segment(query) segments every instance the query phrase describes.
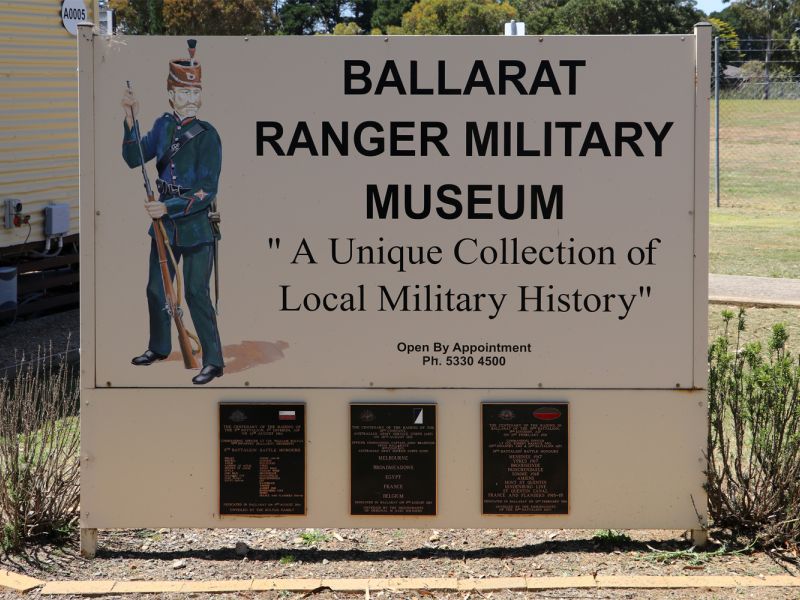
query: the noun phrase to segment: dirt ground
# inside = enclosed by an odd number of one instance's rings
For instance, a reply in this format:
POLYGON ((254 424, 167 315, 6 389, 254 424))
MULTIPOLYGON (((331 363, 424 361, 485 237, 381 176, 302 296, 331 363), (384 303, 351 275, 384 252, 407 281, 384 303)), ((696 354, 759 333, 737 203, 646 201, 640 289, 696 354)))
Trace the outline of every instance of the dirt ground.
MULTIPOLYGON (((46 580, 205 580, 269 578, 374 578, 447 577, 470 578, 527 576, 628 575, 693 576, 702 575, 800 575, 795 566, 765 552, 723 553, 715 543, 705 552, 682 558, 673 553, 691 548, 680 531, 649 530, 624 532, 629 538, 604 539, 598 532, 583 530, 445 530, 353 529, 343 530, 263 529, 229 530, 165 529, 100 531, 98 557, 90 562, 79 557, 75 543, 63 547, 44 546, 21 556, 0 559, 0 567, 46 580)), ((628 590, 586 589, 536 591, 448 592, 371 591, 371 598, 386 600, 405 598, 477 599, 546 598, 590 598, 635 599, 732 598, 777 599, 800 598, 800 589, 751 588, 735 590, 729 589, 628 590)), ((212 597, 300 599, 307 594, 290 592, 217 594, 212 597)), ((322 590, 307 597, 316 599, 363 598, 365 593, 346 593, 322 590)), ((173 594, 147 594, 142 598, 179 597, 173 594)), ((0 598, 19 598, 18 593, 0 592, 0 598)), ((35 590, 25 595, 34 598, 40 595, 35 590)))
POLYGON ((56 365, 62 357, 73 362, 78 361, 80 344, 79 333, 79 313, 78 308, 63 312, 39 317, 34 319, 20 320, 10 323, 0 322, 0 376, 13 373, 15 369, 27 361, 37 357, 51 357, 56 365))

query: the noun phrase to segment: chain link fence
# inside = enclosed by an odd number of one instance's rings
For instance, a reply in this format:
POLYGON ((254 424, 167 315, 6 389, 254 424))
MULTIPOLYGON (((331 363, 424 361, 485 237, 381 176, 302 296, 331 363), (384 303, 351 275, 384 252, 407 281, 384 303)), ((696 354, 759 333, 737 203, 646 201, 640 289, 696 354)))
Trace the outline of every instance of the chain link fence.
POLYGON ((712 171, 712 199, 721 207, 750 207, 757 202, 767 210, 774 207, 778 213, 788 208, 787 204, 795 203, 794 209, 800 208, 800 40, 739 39, 738 47, 721 38, 715 38, 714 50, 712 125, 711 159, 712 171))

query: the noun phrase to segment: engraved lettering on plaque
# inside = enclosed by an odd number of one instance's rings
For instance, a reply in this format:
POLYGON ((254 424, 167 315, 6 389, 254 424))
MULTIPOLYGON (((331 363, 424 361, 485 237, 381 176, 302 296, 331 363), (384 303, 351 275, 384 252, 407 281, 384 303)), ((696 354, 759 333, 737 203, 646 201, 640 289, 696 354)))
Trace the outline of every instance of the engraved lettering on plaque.
POLYGON ((434 405, 374 405, 355 404, 350 406, 351 414, 351 515, 389 515, 400 516, 436 514, 436 414, 434 405))
POLYGON ((245 404, 220 404, 220 515, 305 515, 305 424, 304 405, 245 404))
POLYGON ((483 403, 482 408, 483 483, 482 501, 484 514, 568 514, 568 403, 535 403, 503 404, 483 403))

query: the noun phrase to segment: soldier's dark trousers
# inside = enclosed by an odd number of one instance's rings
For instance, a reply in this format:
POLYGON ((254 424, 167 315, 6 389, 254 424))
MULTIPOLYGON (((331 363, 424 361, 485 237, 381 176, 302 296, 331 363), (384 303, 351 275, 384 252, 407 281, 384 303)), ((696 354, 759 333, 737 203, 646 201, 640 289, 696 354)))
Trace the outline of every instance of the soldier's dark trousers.
MULTIPOLYGON (((172 247, 173 253, 182 268, 184 288, 183 292, 195 331, 201 343, 203 366, 210 365, 223 368, 222 348, 216 321, 216 316, 210 296, 209 284, 213 263, 213 244, 203 244, 192 247, 172 247)), ((167 355, 171 352, 172 328, 172 320, 165 308, 166 303, 155 241, 152 241, 149 263, 149 278, 147 288, 147 294, 150 322, 150 331, 149 350, 162 355, 167 355)), ((174 278, 174 267, 169 260, 170 275, 174 278)))

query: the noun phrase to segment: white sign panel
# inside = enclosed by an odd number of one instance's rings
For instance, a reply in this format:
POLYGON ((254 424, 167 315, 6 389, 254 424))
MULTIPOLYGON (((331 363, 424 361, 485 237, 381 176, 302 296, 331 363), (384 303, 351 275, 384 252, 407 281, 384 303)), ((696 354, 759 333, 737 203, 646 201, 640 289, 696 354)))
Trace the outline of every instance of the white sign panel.
POLYGON ((578 37, 421 37, 339 36, 231 38, 95 37, 80 30, 81 97, 82 527, 236 526, 637 527, 691 528, 703 525, 707 271, 708 74, 694 59, 709 53, 709 27, 697 35, 578 37), (282 506, 223 487, 239 477, 234 447, 251 403, 265 404, 258 431, 279 432, 303 453, 305 471, 263 481, 283 493, 282 506), (559 452, 551 479, 558 503, 497 496, 509 480, 498 467, 481 477, 485 461, 517 442, 503 432, 526 420, 545 423, 559 452), (356 444, 380 445, 381 427, 424 427, 424 459, 412 478, 420 497, 406 498, 413 486, 377 474, 356 444), (226 422, 219 414, 225 405, 236 406, 226 422), (283 516, 261 518, 269 506, 283 516))
POLYGON ((146 149, 149 178, 178 186, 155 195, 169 206, 165 221, 178 250, 209 242, 207 215, 212 199, 222 219, 218 255, 220 301, 216 333, 193 301, 197 276, 212 289, 211 274, 185 274, 187 327, 208 338, 218 336, 227 372, 212 385, 272 387, 482 387, 672 388, 693 386, 694 146, 694 45, 685 35, 648 38, 526 38, 522 43, 498 38, 282 39, 203 39, 195 56, 202 68, 201 106, 196 117, 211 128, 201 135, 203 158, 189 167, 182 164, 193 150, 176 154, 177 168, 156 164, 180 133, 174 128, 166 83, 169 59, 188 55, 184 40, 128 38, 109 51, 95 67, 97 307, 97 382, 126 387, 192 386, 180 360, 160 361, 143 369, 130 361, 146 349, 166 355, 179 347, 154 340, 154 321, 169 321, 163 306, 145 302, 151 246, 137 148, 124 133, 120 100, 126 81, 132 81, 143 140, 164 146, 146 149), (214 178, 201 184, 197 174, 213 162, 214 178))

